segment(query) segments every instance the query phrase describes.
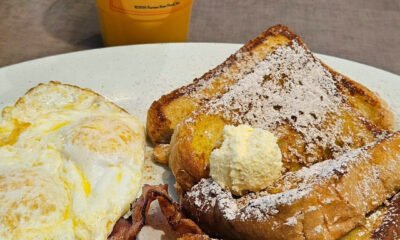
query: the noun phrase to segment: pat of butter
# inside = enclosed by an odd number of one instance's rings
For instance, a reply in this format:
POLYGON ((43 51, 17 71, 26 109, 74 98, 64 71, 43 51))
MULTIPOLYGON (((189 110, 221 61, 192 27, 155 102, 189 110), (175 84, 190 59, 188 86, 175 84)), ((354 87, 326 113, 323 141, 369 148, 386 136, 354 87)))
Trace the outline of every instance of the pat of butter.
POLYGON ((231 191, 234 195, 242 195, 249 191, 256 192, 266 188, 281 176, 282 166, 282 157, 280 149, 277 143, 277 139, 271 132, 257 128, 253 128, 247 125, 232 126, 226 125, 223 131, 223 142, 221 147, 212 151, 210 158, 210 176, 224 188, 231 191))

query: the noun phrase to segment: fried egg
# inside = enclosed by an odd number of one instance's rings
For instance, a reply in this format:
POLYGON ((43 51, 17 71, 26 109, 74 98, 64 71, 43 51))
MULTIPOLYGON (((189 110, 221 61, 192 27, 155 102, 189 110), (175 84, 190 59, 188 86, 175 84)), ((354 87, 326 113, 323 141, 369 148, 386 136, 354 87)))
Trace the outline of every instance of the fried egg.
POLYGON ((144 156, 145 135, 143 126, 138 119, 99 95, 89 90, 54 82, 41 84, 27 92, 15 105, 4 109, 0 121, 0 239, 106 239, 112 230, 115 223, 129 208, 130 204, 135 198, 140 186, 144 156))

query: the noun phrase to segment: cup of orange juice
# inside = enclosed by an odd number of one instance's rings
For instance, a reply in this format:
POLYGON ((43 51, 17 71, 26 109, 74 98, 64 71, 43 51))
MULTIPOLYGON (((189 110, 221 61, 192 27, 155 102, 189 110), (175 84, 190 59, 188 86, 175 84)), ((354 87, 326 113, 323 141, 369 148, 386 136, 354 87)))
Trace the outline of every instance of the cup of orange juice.
POLYGON ((96 0, 102 35, 104 44, 107 46, 143 43, 168 42, 181 42, 186 41, 189 29, 192 4, 192 0, 96 0))

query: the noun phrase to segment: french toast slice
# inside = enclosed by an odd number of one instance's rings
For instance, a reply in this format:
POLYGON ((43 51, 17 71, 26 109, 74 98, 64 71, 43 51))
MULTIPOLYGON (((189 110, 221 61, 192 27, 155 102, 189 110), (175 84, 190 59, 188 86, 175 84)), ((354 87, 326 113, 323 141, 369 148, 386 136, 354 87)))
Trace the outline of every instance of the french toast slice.
MULTIPOLYGON (((288 172, 281 177, 271 189, 256 193, 251 193, 240 198, 234 198, 231 193, 223 189, 211 179, 203 179, 183 196, 183 207, 186 213, 209 233, 225 239, 338 239, 363 222, 366 215, 379 207, 384 201, 392 196, 400 187, 400 132, 396 132, 363 147, 349 152, 335 159, 321 162, 294 172, 288 172)), ((348 235, 348 239, 369 239, 348 235)), ((380 232, 379 228, 372 237, 378 239, 376 235, 380 232)))
MULTIPOLYGON (((252 56, 253 48, 247 53, 245 49, 248 44, 225 62, 193 83, 164 96, 153 104, 148 113, 147 129, 153 143, 167 143, 172 131, 171 147, 167 150, 170 154, 169 165, 175 176, 179 187, 186 191, 193 192, 192 186, 202 179, 208 177, 208 159, 212 150, 219 147, 222 141, 222 131, 225 125, 245 124, 266 129, 274 133, 279 139, 278 144, 283 155, 284 175, 295 172, 304 167, 311 167, 317 163, 331 158, 335 158, 346 152, 388 136, 393 128, 393 115, 383 100, 363 86, 336 72, 314 57, 299 37, 283 26, 275 26, 259 36, 256 40, 250 42, 259 42, 268 37, 266 33, 272 29, 276 33, 284 29, 284 34, 289 41, 274 47, 258 60, 238 61, 236 55, 243 57, 243 51, 252 56), (231 61, 239 62, 239 71, 233 66, 231 61), (221 71, 224 75, 223 80, 219 78, 221 71), (247 66, 241 66, 245 61, 247 66)), ((208 214, 208 204, 197 211, 203 211, 204 221, 216 216, 215 212, 208 214)), ((271 195, 280 193, 279 187, 267 189, 271 195)), ((365 213, 357 216, 357 224, 365 217, 365 213)), ((220 217, 214 224, 226 221, 220 217)), ((348 226, 347 232, 356 226, 352 222, 352 227, 348 226)), ((258 235, 249 235, 253 239, 257 239, 258 235)), ((211 193, 218 199, 216 192, 211 193)), ((188 202, 188 211, 192 210, 188 202)), ((240 228, 227 222, 235 228, 240 228)), ((292 239, 284 235, 286 239, 292 239)))
POLYGON ((378 240, 383 240, 400 239, 400 193, 398 193, 389 201, 388 206, 384 207, 382 216, 377 218, 379 224, 373 231, 371 235, 371 239, 378 240))
POLYGON ((388 108, 385 102, 365 87, 336 72, 318 60, 297 36, 291 40, 289 44, 279 46, 275 49, 263 60, 255 64, 252 72, 245 74, 234 84, 225 88, 225 93, 204 103, 177 125, 171 140, 169 166, 174 174, 177 182, 184 192, 201 179, 208 176, 208 164, 210 153, 222 143, 222 132, 225 125, 235 125, 244 124, 268 130, 277 136, 279 145, 282 155, 285 171, 293 171, 326 159, 334 158, 352 149, 359 148, 386 134, 393 128, 393 115, 388 108))
MULTIPOLYGON (((187 117, 194 111, 200 108, 207 102, 220 96, 226 92, 230 86, 234 85, 241 79, 248 74, 254 71, 255 67, 273 53, 278 48, 284 46, 290 46, 293 42, 297 42, 300 46, 305 46, 301 39, 294 33, 285 26, 277 25, 268 29, 256 38, 250 41, 224 62, 208 72, 188 85, 175 90, 170 93, 163 96, 158 100, 153 103, 148 111, 147 122, 147 132, 150 139, 154 144, 169 143, 172 134, 177 124, 187 117)), ((353 104, 364 116, 376 125, 385 129, 392 127, 393 123, 385 103, 381 101, 378 97, 366 88, 359 84, 343 76, 340 86, 343 92, 347 92, 349 103, 353 104)))
POLYGON ((344 236, 339 239, 342 240, 392 240, 400 238, 400 193, 398 193, 392 197, 392 198, 370 213, 366 217, 366 219, 350 232, 344 236))
POLYGON ((226 91, 226 87, 236 83, 241 75, 251 72, 255 64, 263 59, 270 53, 279 46, 288 44, 291 40, 297 37, 285 27, 281 26, 276 26, 269 29, 253 40, 250 41, 239 50, 220 65, 206 73, 201 77, 193 81, 193 83, 175 90, 168 94, 163 96, 158 100, 153 102, 148 111, 147 120, 147 132, 150 139, 154 144, 169 143, 171 135, 177 124, 189 115, 193 111, 211 99, 222 94, 226 91))

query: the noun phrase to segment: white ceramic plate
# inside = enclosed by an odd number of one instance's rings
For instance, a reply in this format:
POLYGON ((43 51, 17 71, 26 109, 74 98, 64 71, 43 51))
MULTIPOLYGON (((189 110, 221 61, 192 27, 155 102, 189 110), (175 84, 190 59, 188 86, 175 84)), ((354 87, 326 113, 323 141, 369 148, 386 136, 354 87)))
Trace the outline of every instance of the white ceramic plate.
MULTIPOLYGON (((90 88, 108 98, 145 121, 147 110, 151 103, 162 95, 180 86, 188 83, 208 70, 214 67, 220 63, 241 46, 237 44, 190 43, 183 44, 164 44, 142 45, 109 48, 79 52, 49 57, 6 67, 0 69, 0 108, 13 103, 29 89, 39 83, 54 80, 90 88)), ((397 128, 400 128, 400 76, 395 75, 369 66, 333 57, 322 55, 318 55, 322 60, 336 70, 363 84, 377 93, 388 102, 396 114, 397 128)), ((173 183, 173 178, 167 169, 148 163, 148 171, 144 181, 151 183, 173 183)), ((169 239, 170 235, 164 235, 160 229, 164 229, 162 222, 155 211, 153 221, 155 228, 146 227, 141 234, 141 239, 169 239)))

